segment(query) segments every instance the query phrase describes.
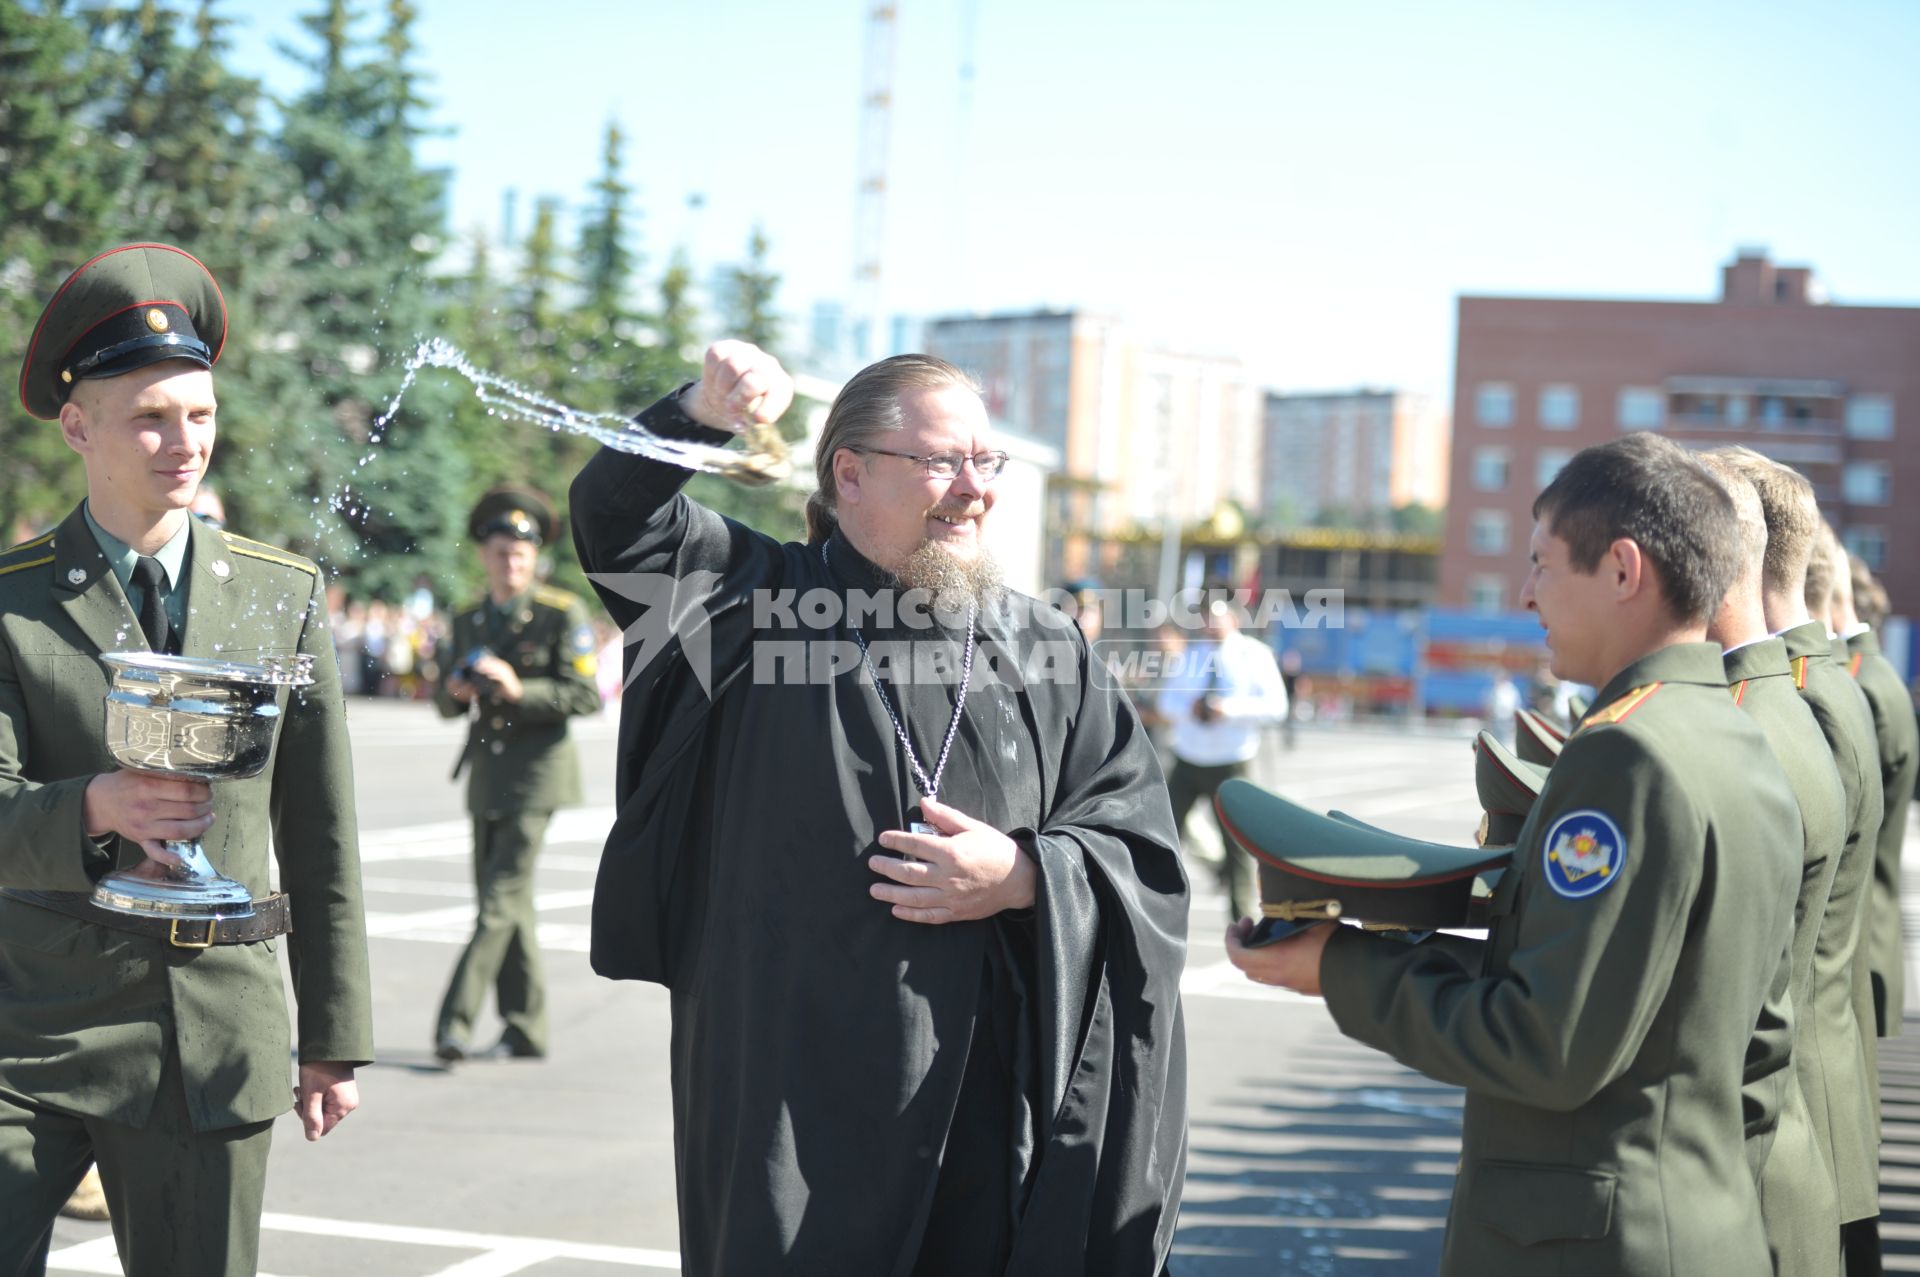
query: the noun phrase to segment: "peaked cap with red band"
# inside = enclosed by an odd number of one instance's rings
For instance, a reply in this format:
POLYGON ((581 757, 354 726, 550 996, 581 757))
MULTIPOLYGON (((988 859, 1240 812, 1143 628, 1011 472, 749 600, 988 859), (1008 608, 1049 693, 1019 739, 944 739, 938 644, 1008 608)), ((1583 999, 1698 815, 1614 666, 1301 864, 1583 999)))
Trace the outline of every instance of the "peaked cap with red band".
POLYGON ((227 332, 227 308, 217 284, 205 266, 180 248, 158 243, 136 243, 107 250, 76 269, 52 296, 38 321, 24 359, 19 384, 20 401, 30 414, 42 420, 55 420, 77 381, 115 377, 161 361, 179 359, 209 370, 219 358, 227 332))

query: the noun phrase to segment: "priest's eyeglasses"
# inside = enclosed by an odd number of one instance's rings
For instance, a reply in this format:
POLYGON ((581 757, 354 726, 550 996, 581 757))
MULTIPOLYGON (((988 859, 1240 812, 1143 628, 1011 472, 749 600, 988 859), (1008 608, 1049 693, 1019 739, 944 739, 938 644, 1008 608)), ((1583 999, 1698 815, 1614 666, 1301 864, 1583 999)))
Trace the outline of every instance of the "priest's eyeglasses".
POLYGON ((931 477, 942 479, 956 478, 964 465, 970 460, 980 480, 990 482, 1001 472, 1009 459, 1009 453, 999 450, 991 450, 970 456, 957 452, 946 452, 918 455, 874 447, 855 447, 853 451, 900 457, 920 464, 931 477))

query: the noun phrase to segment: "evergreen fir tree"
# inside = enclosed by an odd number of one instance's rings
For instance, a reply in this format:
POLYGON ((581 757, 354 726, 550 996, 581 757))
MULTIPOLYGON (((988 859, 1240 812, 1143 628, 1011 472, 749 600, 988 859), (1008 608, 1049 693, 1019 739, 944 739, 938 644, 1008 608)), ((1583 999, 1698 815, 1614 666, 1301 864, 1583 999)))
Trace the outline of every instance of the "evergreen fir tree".
MULTIPOLYGON (((104 247, 102 227, 109 221, 128 161, 120 138, 100 136, 101 108, 124 78, 124 58, 95 41, 98 19, 59 1, 0 0, 0 331, 14 335, 7 357, 18 361, 45 303, 66 275, 104 247)), ((85 491, 78 458, 64 445, 57 426, 30 418, 12 393, 0 407, 0 545, 55 522, 85 491)))
POLYGON ((452 579, 463 527, 459 495, 466 486, 466 460, 444 424, 454 388, 431 378, 417 386, 384 436, 374 426, 401 382, 403 359, 438 318, 428 269, 440 245, 444 177, 419 168, 413 149, 425 130, 418 76, 412 66, 414 8, 405 0, 388 0, 385 26, 370 56, 361 59, 354 31, 357 15, 346 0, 329 0, 300 20, 321 47, 303 60, 316 82, 286 110, 281 145, 309 209, 294 256, 302 263, 298 290, 307 323, 299 351, 331 414, 332 465, 309 480, 308 503, 336 513, 356 539, 349 565, 361 593, 397 598, 420 573, 440 583, 452 579))

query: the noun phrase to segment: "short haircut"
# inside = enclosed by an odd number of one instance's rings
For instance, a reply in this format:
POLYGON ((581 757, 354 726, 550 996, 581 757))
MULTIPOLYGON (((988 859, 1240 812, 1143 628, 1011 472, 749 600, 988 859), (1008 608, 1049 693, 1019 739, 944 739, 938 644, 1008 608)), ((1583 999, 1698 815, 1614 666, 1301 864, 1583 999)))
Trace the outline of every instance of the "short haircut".
POLYGON ((1764 562, 1768 539, 1765 515, 1758 492, 1740 469, 1725 457, 1712 452, 1696 454, 1696 458, 1721 484, 1734 504, 1742 551, 1742 576, 1750 572, 1764 573, 1764 562))
POLYGON ((1817 520, 1812 536, 1812 545, 1803 588, 1805 602, 1813 617, 1824 622, 1834 595, 1834 570, 1838 541, 1824 520, 1817 520))
POLYGON ((1856 613, 1860 621, 1877 630, 1885 620, 1889 603, 1885 590, 1859 555, 1849 553, 1850 570, 1856 613))
POLYGON ((1659 435, 1641 432, 1579 451, 1534 501, 1532 515, 1568 546, 1572 566, 1584 573, 1593 572, 1615 541, 1632 539, 1654 568, 1667 609, 1680 622, 1702 622, 1714 613, 1738 572, 1741 550, 1735 505, 1725 489, 1686 449, 1659 435))
POLYGON ((1815 534, 1821 519, 1811 483, 1798 472, 1751 449, 1736 445, 1715 449, 1715 455, 1725 458, 1744 473, 1759 494, 1769 533, 1762 581, 1767 593, 1797 593, 1803 591, 1815 534))

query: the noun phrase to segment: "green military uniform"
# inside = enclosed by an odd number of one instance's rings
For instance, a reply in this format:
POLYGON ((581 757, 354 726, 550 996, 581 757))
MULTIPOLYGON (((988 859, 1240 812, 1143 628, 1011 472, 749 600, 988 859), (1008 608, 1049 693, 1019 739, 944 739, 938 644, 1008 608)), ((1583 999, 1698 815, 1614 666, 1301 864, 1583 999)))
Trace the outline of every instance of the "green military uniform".
MULTIPOLYGON (((535 863, 554 810, 582 802, 579 765, 566 720, 599 710, 594 634, 581 599, 563 590, 538 586, 502 605, 488 599, 454 616, 449 660, 443 663, 435 699, 444 716, 472 715, 461 766, 468 770, 467 798, 474 829, 474 872, 478 906, 475 933, 462 953, 439 1011, 435 1042, 443 1060, 466 1055, 472 1028, 491 987, 507 1030, 501 1042, 513 1055, 542 1056, 549 1048, 545 996, 539 960, 533 890, 535 863), (483 692, 470 707, 452 698, 450 678, 480 648, 512 663, 524 689, 520 700, 512 703, 483 692)), ((500 531, 537 542, 551 537, 555 519, 544 498, 526 489, 502 489, 481 498, 469 528, 478 543, 500 531)))
POLYGON ((1319 972, 1327 1003, 1341 1030, 1436 1078, 1467 1089, 1461 1156, 1441 1270, 1458 1277, 1745 1276, 1770 1272, 1767 1243, 1743 1140, 1742 1066, 1791 922, 1802 856, 1800 820, 1788 784, 1758 727, 1733 704, 1715 644, 1672 645, 1636 660, 1611 680, 1553 767, 1491 901, 1486 941, 1406 947, 1343 926, 1328 941, 1319 972))
POLYGON ((1823 621, 1813 620, 1782 632, 1796 685, 1812 711, 1833 754, 1846 797, 1847 833, 1815 952, 1816 998, 1821 986, 1847 984, 1851 994, 1856 1034, 1861 1041, 1862 1068, 1858 1076, 1871 1118, 1864 1130, 1859 1172, 1850 1175, 1840 1129, 1834 1130, 1837 1177, 1843 1221, 1850 1222, 1878 1216, 1879 1104, 1872 990, 1858 959, 1883 806, 1872 714, 1858 686, 1832 658, 1832 646, 1823 621))
MULTIPOLYGON (((271 763, 259 776, 213 785, 214 824, 201 841, 215 867, 251 890, 260 917, 290 917, 292 930, 247 942, 217 942, 204 922, 155 936, 87 903, 99 876, 144 861, 139 846, 85 833, 84 792, 94 776, 117 770, 103 735, 108 678, 100 654, 147 647, 139 616, 82 505, 53 531, 0 554, 0 1271, 34 1272, 44 1260, 54 1213, 94 1159, 100 1166, 123 1262, 130 1273, 252 1273, 271 1119, 291 1108, 289 1023, 277 953, 284 945, 293 969, 300 1062, 366 1064, 372 1056, 370 992, 347 728, 319 571, 310 561, 185 518, 185 539, 163 601, 180 655, 241 661, 300 653, 313 657, 313 685, 279 692, 281 718, 271 763), (270 902, 269 834, 286 903, 270 902)), ((96 257, 62 285, 36 329, 22 376, 21 399, 33 416, 57 417, 74 380, 112 377, 170 359, 210 369, 225 333, 224 307, 206 270, 177 248, 137 244, 96 257)))
POLYGON ((93 1155, 99 1157, 116 1221, 136 1226, 153 1211, 131 1197, 189 1176, 203 1151, 244 1132, 260 1137, 226 1193, 203 1183, 190 1208, 165 1205, 183 1233, 201 1231, 224 1244, 234 1226, 253 1227, 263 1186, 267 1123, 290 1107, 288 1019, 276 953, 284 942, 296 970, 301 1061, 365 1063, 372 1058, 370 995, 346 727, 318 572, 310 562, 192 523, 182 655, 234 659, 299 652, 315 656, 316 684, 281 697, 286 716, 271 768, 259 777, 214 785, 215 823, 203 842, 216 867, 260 897, 269 895, 268 836, 271 831, 294 928, 287 938, 193 950, 52 911, 13 893, 86 893, 107 870, 138 864, 144 854, 121 839, 103 848, 82 836, 81 797, 91 776, 116 769, 101 732, 108 681, 99 653, 144 646, 128 600, 78 509, 53 533, 0 556, 0 843, 0 983, 0 1187, 0 1259, 45 1240, 13 1234, 59 1206, 93 1155), (23 1165, 29 1166, 33 1205, 14 1197, 23 1165), (55 1145, 60 1159, 51 1174, 38 1167, 55 1145))
POLYGON ((1813 713, 1796 690, 1784 640, 1774 636, 1727 652, 1724 665, 1734 700, 1759 726, 1786 776, 1802 819, 1803 839, 1800 881, 1791 934, 1784 938, 1787 955, 1759 1025, 1747 1065, 1748 1147, 1757 1174, 1775 1276, 1837 1274, 1841 1258, 1836 1148, 1847 1163, 1850 1193, 1859 1176, 1873 1174, 1866 1145, 1871 1124, 1850 981, 1843 977, 1815 984, 1815 957, 1846 835, 1845 792, 1813 713))
POLYGON ((1847 638, 1848 664, 1869 704, 1877 738, 1884 811, 1877 842, 1873 879, 1865 909, 1859 958, 1866 970, 1873 999, 1876 1033, 1882 1037, 1898 1035, 1903 1020, 1905 972, 1900 895, 1901 863, 1908 808, 1920 768, 1920 729, 1916 725, 1914 703, 1900 675, 1882 653, 1873 631, 1864 630, 1847 638))

